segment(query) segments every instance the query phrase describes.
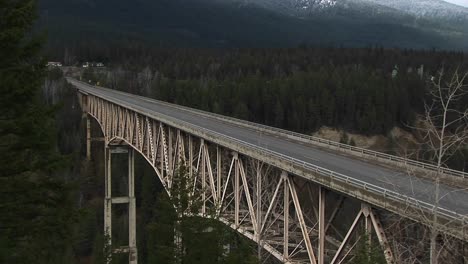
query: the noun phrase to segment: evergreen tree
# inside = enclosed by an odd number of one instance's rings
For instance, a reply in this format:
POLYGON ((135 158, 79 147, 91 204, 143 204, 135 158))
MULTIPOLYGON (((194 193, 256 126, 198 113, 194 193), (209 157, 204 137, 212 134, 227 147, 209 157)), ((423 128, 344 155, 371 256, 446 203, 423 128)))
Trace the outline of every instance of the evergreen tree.
POLYGON ((342 132, 340 137, 340 141, 339 142, 344 144, 348 144, 349 140, 349 137, 347 133, 346 132, 342 132))
POLYGON ((234 116, 240 119, 248 120, 249 116, 249 111, 245 103, 241 101, 239 101, 234 111, 234 116))
POLYGON ((202 207, 200 193, 195 192, 192 196, 192 188, 185 168, 181 168, 175 174, 170 198, 165 192, 161 192, 157 199, 155 216, 147 227, 147 234, 148 238, 147 247, 148 256, 147 263, 169 263, 207 264, 240 263, 252 264, 257 263, 255 256, 253 255, 246 238, 244 238, 215 219, 215 215, 213 213, 213 219, 208 219, 197 216, 202 207), (227 245, 230 249, 229 251, 224 250, 227 245))
POLYGON ((57 174, 57 170, 65 165, 63 157, 58 154, 56 150, 53 116, 54 111, 43 104, 40 97, 40 90, 45 72, 45 61, 40 57, 41 39, 30 35, 35 17, 35 0, 6 0, 0 2, 0 94, 0 177, 0 263, 72 263, 72 255, 70 247, 72 239, 71 221, 74 214, 74 210, 70 194, 70 187, 63 182, 57 174))
POLYGON ((284 126, 284 112, 283 107, 280 101, 278 99, 277 101, 273 112, 274 120, 274 124, 272 124, 276 127, 280 127, 280 128, 284 126))
POLYGON ((355 255, 350 264, 383 264, 387 263, 381 249, 379 244, 375 242, 370 244, 369 236, 363 235, 359 241, 356 247, 355 251, 355 255))

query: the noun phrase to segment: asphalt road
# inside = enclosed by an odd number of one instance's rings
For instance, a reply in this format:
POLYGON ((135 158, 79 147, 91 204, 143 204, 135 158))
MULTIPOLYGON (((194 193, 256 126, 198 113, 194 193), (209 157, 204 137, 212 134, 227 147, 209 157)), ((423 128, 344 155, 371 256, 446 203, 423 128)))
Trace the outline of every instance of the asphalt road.
MULTIPOLYGON (((257 146, 266 149, 339 173, 346 175, 350 177, 412 197, 424 202, 433 204, 435 187, 432 182, 411 176, 405 172, 397 169, 393 170, 386 166, 381 166, 338 154, 321 149, 269 135, 250 129, 216 119, 203 116, 177 108, 172 107, 147 98, 141 98, 134 95, 87 85, 72 79, 67 80, 81 90, 106 98, 119 100, 132 107, 155 115, 160 114, 217 132, 257 146)), ((463 215, 468 215, 468 190, 457 189, 441 184, 441 194, 440 207, 456 212, 463 215)))

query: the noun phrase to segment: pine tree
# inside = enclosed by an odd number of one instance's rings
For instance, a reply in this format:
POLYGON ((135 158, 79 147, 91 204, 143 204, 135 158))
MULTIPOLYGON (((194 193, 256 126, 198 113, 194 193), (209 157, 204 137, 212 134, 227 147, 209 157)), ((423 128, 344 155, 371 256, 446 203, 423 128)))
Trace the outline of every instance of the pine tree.
POLYGON ((284 125, 284 112, 283 107, 280 101, 278 99, 277 101, 273 112, 274 116, 274 126, 279 127, 283 127, 284 125))
POLYGON ((45 73, 45 63, 40 55, 42 39, 30 36, 35 17, 35 1, 30 0, 0 1, 0 111, 0 251, 0 263, 69 263, 71 255, 69 246, 72 239, 71 221, 74 213, 69 186, 62 182, 57 175, 57 170, 65 165, 64 158, 56 152, 53 110, 42 103, 39 92, 45 73))
POLYGON ((216 219, 216 215, 208 209, 207 213, 214 218, 204 218, 197 216, 202 206, 199 190, 192 194, 193 188, 186 169, 181 167, 174 175, 170 198, 165 192, 161 192, 157 199, 156 205, 155 216, 147 226, 147 250, 148 254, 147 263, 179 263, 202 264, 239 263, 253 264, 257 263, 247 240, 216 219), (225 250, 225 246, 231 246, 229 252, 225 250))
POLYGON ((382 251, 379 244, 375 243, 371 244, 369 236, 363 235, 360 239, 356 247, 355 252, 355 256, 350 263, 353 264, 385 264, 386 262, 385 258, 382 253, 382 251))

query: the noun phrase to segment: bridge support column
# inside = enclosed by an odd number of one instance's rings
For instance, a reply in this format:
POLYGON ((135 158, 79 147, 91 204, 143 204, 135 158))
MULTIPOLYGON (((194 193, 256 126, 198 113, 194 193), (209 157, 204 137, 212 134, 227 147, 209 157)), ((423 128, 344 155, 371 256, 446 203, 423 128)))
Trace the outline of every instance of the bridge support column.
POLYGON ((137 264, 138 254, 137 255, 136 234, 136 208, 135 187, 134 166, 134 150, 129 147, 113 146, 107 146, 105 149, 105 158, 106 162, 105 171, 105 190, 104 213, 104 233, 106 238, 105 251, 107 259, 106 263, 110 263, 112 257, 112 253, 128 253, 129 257, 129 264, 137 264), (129 232, 128 237, 128 246, 112 249, 112 204, 128 204, 128 228, 129 232), (128 196, 124 197, 112 197, 112 154, 121 154, 124 153, 128 153, 128 196))
POLYGON ((325 262, 325 239, 326 239, 325 235, 326 231, 325 212, 325 208, 326 196, 325 198, 326 193, 325 189, 323 187, 319 186, 319 207, 318 220, 319 230, 318 239, 319 237, 318 248, 319 252, 318 253, 318 264, 324 264, 325 262))
POLYGON ((82 118, 85 118, 86 126, 86 160, 90 162, 91 156, 91 121, 90 117, 88 113, 90 112, 90 106, 88 100, 88 96, 81 93, 78 93, 78 101, 81 106, 82 110, 82 118))
POLYGON ((289 198, 289 187, 287 183, 288 181, 288 176, 287 172, 283 171, 281 175, 283 179, 284 183, 284 192, 283 196, 284 202, 283 206, 284 210, 283 209, 284 219, 284 225, 283 230, 284 228, 283 239, 283 253, 284 261, 287 261, 289 257, 289 203, 290 205, 289 198))
POLYGON ((137 264, 137 259, 138 253, 137 255, 136 234, 136 207, 135 188, 134 165, 134 150, 129 148, 128 155, 128 185, 129 205, 128 209, 129 217, 129 264, 137 264))
POLYGON ((111 166, 112 162, 111 157, 111 150, 107 145, 104 152, 105 154, 105 187, 104 185, 105 190, 104 211, 104 239, 105 237, 104 253, 106 257, 106 263, 110 263, 111 257, 112 251, 111 253, 112 239, 111 237, 112 233, 112 211, 111 180, 111 166))
MULTIPOLYGON (((357 228, 359 222, 364 218, 364 224, 366 235, 370 238, 372 234, 372 227, 375 232, 378 240, 381 246, 384 251, 384 256, 386 260, 387 264, 395 264, 395 262, 391 248, 385 233, 382 225, 379 219, 371 207, 367 204, 363 203, 360 210, 342 242, 335 255, 331 263, 332 264, 340 263, 345 259, 341 257, 344 250, 348 243, 350 238, 357 228)), ((344 255, 346 255, 350 252, 349 252, 344 255)))
POLYGON ((86 160, 89 161, 91 160, 91 121, 89 115, 86 114, 86 160))
POLYGON ((369 241, 367 241, 371 246, 372 232, 372 223, 370 215, 371 211, 371 208, 366 204, 361 204, 361 209, 363 213, 364 217, 364 224, 366 239, 369 241))
POLYGON ((205 216, 206 214, 206 159, 204 145, 204 141, 205 140, 201 139, 200 143, 200 147, 201 151, 200 153, 201 165, 200 163, 201 170, 202 190, 202 215, 205 216))
POLYGON ((234 221, 236 228, 239 227, 240 220, 239 218, 240 198, 240 190, 239 186, 240 182, 239 177, 238 158, 238 154, 236 151, 233 156, 234 162, 235 162, 234 167, 234 193, 235 197, 234 201, 235 205, 234 212, 235 214, 234 221))

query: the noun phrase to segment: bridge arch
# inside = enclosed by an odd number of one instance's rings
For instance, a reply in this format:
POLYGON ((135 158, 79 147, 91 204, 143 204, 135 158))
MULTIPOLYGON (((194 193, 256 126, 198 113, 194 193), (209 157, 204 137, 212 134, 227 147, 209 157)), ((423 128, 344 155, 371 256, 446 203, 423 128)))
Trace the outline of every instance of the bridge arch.
MULTIPOLYGON (((116 146, 123 145, 131 147, 135 151, 141 155, 150 166, 153 170, 158 178, 164 189, 167 195, 170 197, 170 191, 166 183, 162 177, 161 173, 154 165, 153 161, 150 160, 147 155, 133 143, 126 138, 118 136, 114 136, 111 138, 107 137, 105 126, 97 116, 92 113, 87 113, 87 119, 88 133, 87 138, 91 138, 90 131, 90 123, 89 117, 91 117, 97 124, 104 138, 104 142, 105 148, 109 148, 112 145, 116 146)), ((242 235, 248 238, 254 242, 258 242, 247 230, 241 227, 236 227, 229 222, 229 220, 221 217, 215 218, 215 219, 242 235)), ((271 254, 279 260, 284 260, 281 255, 281 253, 274 248, 267 244, 263 243, 262 246, 265 250, 271 254)), ((202 214, 198 214, 199 217, 201 217, 213 219, 214 218, 209 216, 202 214)), ((105 155, 109 155, 109 153, 105 155)))
POLYGON ((351 218, 348 229, 338 238, 329 234, 344 198, 335 203, 331 213, 325 213, 327 190, 321 187, 311 190, 310 184, 293 175, 279 169, 272 164, 265 163, 171 126, 155 118, 150 118, 130 109, 125 108, 96 96, 87 95, 84 108, 89 116, 96 120, 104 136, 106 148, 115 143, 128 145, 135 151, 143 156, 153 169, 167 193, 170 197, 173 175, 178 166, 184 164, 189 170, 189 175, 193 182, 193 186, 203 191, 203 205, 199 217, 212 217, 206 214, 208 207, 217 210, 216 219, 258 244, 265 250, 281 261, 287 263, 339 263, 352 254, 353 243, 359 239, 357 233, 361 225, 367 234, 372 234, 373 230, 382 246, 388 263, 393 263, 393 256, 381 224, 370 206, 364 205, 351 218), (306 198, 298 194, 297 188, 306 188, 313 206, 307 205, 306 198))

